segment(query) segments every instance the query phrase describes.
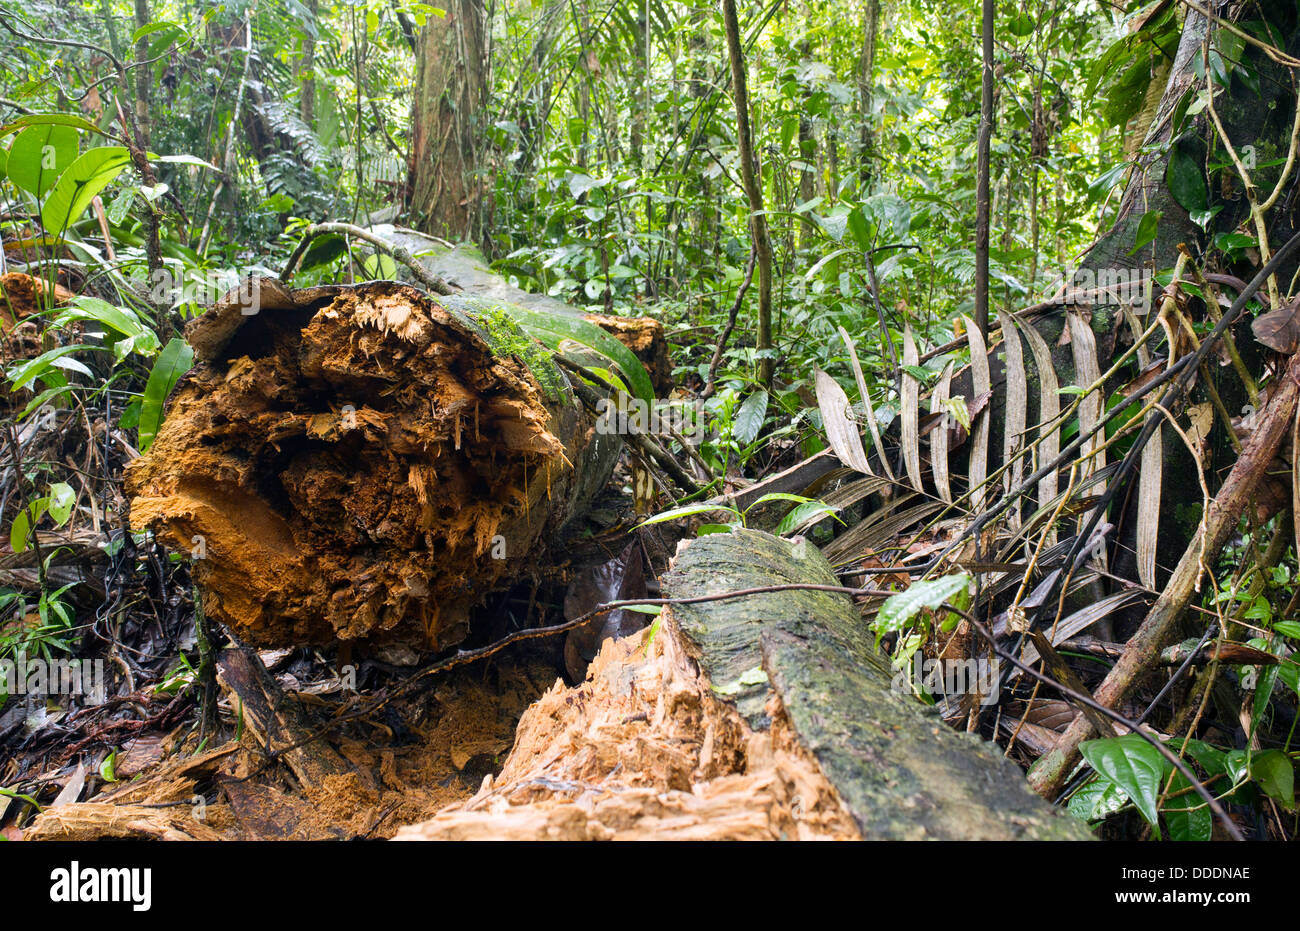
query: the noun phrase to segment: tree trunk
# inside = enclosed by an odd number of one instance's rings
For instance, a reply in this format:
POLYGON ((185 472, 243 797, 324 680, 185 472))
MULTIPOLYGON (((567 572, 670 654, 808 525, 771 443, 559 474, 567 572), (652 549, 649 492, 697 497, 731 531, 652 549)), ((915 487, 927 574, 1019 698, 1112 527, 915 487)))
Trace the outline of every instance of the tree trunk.
MULTIPOLYGON (((772 349, 772 253, 763 201, 761 169, 753 145, 745 66, 734 0, 722 0, 722 10, 730 64, 738 127, 737 137, 742 177, 750 211, 749 224, 757 257, 759 288, 758 329, 756 347, 759 351, 772 349)), ((764 358, 759 361, 759 380, 766 386, 770 385, 774 369, 774 359, 764 358)))
POLYGON ((989 308, 989 251, 991 220, 990 197, 990 152, 993 116, 993 48, 995 9, 993 0, 983 0, 982 13, 982 84, 980 116, 977 145, 977 172, 974 299, 974 319, 983 340, 987 344, 989 308))
POLYGON ((858 63, 858 105, 860 120, 858 157, 859 185, 863 196, 869 193, 873 171, 874 151, 874 78, 876 45, 879 28, 880 0, 867 0, 863 25, 863 42, 858 63))
POLYGON ((346 641, 441 649, 466 636, 469 609, 487 592, 530 571, 607 480, 620 447, 619 437, 598 430, 549 352, 521 332, 500 300, 469 296, 433 298, 395 281, 289 290, 271 278, 250 291, 233 293, 186 329, 198 363, 174 390, 165 422, 148 454, 133 463, 126 479, 133 527, 153 530, 168 546, 191 554, 207 613, 255 644, 302 645, 346 641))
POLYGON ((308 0, 307 8, 311 16, 311 20, 305 27, 300 68, 300 94, 299 109, 300 117, 305 125, 314 131, 315 127, 315 103, 316 93, 315 60, 316 39, 315 32, 318 28, 318 8, 319 0, 308 0))
POLYGON ((411 172, 412 195, 411 209, 416 227, 452 241, 471 241, 487 247, 483 213, 486 188, 480 173, 488 167, 484 162, 482 123, 486 111, 489 82, 489 63, 486 50, 486 19, 482 0, 455 0, 447 5, 445 17, 430 16, 420 36, 413 110, 411 172))
MULTIPOLYGON (((841 593, 788 590, 724 600, 666 606, 653 637, 640 634, 607 643, 579 689, 551 691, 524 714, 505 768, 468 801, 448 807, 430 821, 401 830, 398 839, 541 838, 588 839, 775 839, 779 838, 950 839, 1088 839, 1087 828, 1033 796, 1016 766, 993 745, 950 730, 905 691, 893 687, 894 674, 875 651, 855 605, 841 593)), ((665 596, 684 600, 780 583, 836 585, 833 570, 813 547, 749 530, 709 535, 682 545, 664 582, 665 596)))

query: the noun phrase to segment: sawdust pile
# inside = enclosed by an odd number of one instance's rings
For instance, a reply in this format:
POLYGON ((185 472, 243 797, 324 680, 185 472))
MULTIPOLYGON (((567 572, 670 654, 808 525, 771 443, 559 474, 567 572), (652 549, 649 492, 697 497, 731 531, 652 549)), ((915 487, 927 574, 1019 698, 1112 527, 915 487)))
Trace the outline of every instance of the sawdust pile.
POLYGON ((644 634, 608 641, 591 666, 587 681, 573 689, 558 683, 523 714, 510 755, 498 776, 488 776, 473 798, 450 805, 430 820, 400 830, 394 839, 562 839, 857 839, 860 834, 837 794, 794 737, 775 698, 771 701, 772 725, 766 732, 752 731, 732 706, 714 695, 694 665, 669 636, 644 634))
POLYGON ((373 721, 365 735, 338 738, 339 749, 354 769, 305 785, 279 766, 270 766, 249 735, 207 752, 190 755, 192 735, 182 741, 150 739, 147 755, 153 757, 123 783, 108 787, 88 800, 46 807, 19 835, 23 840, 92 840, 110 838, 173 840, 327 840, 389 837, 399 829, 473 795, 487 774, 498 771, 512 744, 520 714, 554 682, 554 669, 541 662, 523 662, 457 671, 403 714, 410 726, 399 732, 373 721))

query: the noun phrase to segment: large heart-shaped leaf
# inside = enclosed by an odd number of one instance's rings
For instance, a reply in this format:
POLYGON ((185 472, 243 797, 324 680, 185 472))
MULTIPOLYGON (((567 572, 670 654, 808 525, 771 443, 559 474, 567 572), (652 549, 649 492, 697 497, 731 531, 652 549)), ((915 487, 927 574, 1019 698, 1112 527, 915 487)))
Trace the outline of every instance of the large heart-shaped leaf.
POLYGON ((1143 738, 1133 733, 1118 737, 1088 741, 1080 745, 1080 751, 1085 760, 1103 777, 1119 787, 1158 834, 1157 806, 1162 777, 1168 767, 1162 755, 1143 738))
POLYGON ((9 150, 8 175, 15 185, 39 198, 52 187, 65 169, 76 159, 78 150, 78 135, 75 129, 64 125, 47 124, 32 126, 24 130, 16 137, 9 150))
POLYGON ((1259 785, 1266 795, 1278 801, 1288 808, 1294 807, 1294 767, 1287 754, 1276 748, 1252 754, 1249 765, 1250 775, 1259 785))

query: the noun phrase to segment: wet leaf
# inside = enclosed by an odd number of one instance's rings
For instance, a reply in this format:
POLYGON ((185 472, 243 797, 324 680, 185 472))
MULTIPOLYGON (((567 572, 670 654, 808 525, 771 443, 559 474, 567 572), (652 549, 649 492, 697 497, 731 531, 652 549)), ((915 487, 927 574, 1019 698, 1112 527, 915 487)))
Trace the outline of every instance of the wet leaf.
POLYGON ((1167 764, 1161 754, 1144 739, 1136 734, 1128 734, 1119 737, 1088 741, 1080 744, 1080 751, 1086 761, 1103 777, 1119 787, 1158 834, 1157 802, 1167 764))

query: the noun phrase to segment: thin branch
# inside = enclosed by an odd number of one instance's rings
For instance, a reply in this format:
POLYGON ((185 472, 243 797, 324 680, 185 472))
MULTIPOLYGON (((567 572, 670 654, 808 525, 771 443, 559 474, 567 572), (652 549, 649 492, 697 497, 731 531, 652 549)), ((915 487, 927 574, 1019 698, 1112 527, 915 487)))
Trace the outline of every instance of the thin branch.
POLYGON ((431 291, 442 296, 455 293, 453 288, 442 278, 429 272, 406 248, 392 243, 369 231, 353 224, 341 222, 324 222, 309 226, 287 262, 281 276, 282 281, 288 282, 295 272, 297 266, 310 243, 315 239, 326 234, 340 234, 363 240, 407 267, 418 281, 431 291))

